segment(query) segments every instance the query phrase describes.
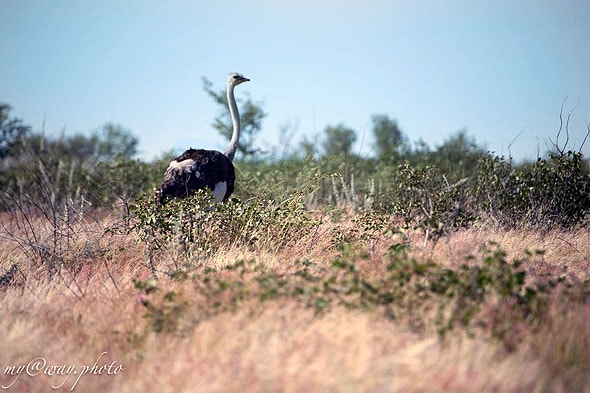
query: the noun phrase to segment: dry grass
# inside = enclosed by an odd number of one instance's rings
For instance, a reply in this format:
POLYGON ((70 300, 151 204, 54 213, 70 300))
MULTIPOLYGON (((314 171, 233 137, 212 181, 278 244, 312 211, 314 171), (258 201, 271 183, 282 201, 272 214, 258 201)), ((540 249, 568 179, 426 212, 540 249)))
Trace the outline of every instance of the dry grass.
MULTIPOLYGON (((0 240, 0 279, 15 263, 19 267, 13 278, 0 286, 0 382, 9 392, 53 391, 52 385, 81 392, 235 392, 590 392, 590 309, 588 293, 590 258, 590 234, 588 228, 544 234, 481 228, 465 229, 422 249, 423 239, 419 233, 406 233, 404 239, 414 245, 410 254, 419 261, 430 260, 441 266, 456 267, 463 263, 468 255, 483 256, 487 240, 498 242, 511 258, 525 258, 525 250, 543 249, 545 253, 531 256, 524 265, 531 281, 562 277, 565 284, 546 294, 547 305, 541 321, 513 325, 510 333, 520 341, 508 349, 485 328, 455 329, 441 338, 433 328, 413 329, 409 319, 432 317, 418 308, 419 315, 391 317, 384 307, 349 307, 335 303, 321 310, 288 291, 271 296, 258 280, 262 277, 290 278, 303 260, 312 261, 314 274, 321 275, 342 253, 369 276, 381 276, 389 246, 402 238, 374 233, 368 240, 350 217, 338 223, 324 223, 312 233, 302 233, 296 245, 272 254, 261 249, 219 249, 210 259, 198 261, 181 280, 161 276, 151 283, 155 291, 138 290, 135 283, 146 283, 151 274, 145 247, 133 234, 105 233, 103 228, 119 226, 115 216, 105 215, 73 224, 68 236, 57 239, 68 246, 55 248, 53 258, 62 268, 56 270, 29 249, 35 245, 15 242, 28 236, 15 227, 0 240), (47 362, 38 375, 10 376, 9 372, 40 357, 47 362), (45 375, 51 365, 75 366, 70 375, 45 375), (80 375, 84 366, 94 365, 101 375, 80 375), (352 245, 346 252, 336 246, 343 238, 352 245), (124 366, 113 376, 103 365, 124 366), (232 267, 239 260, 248 261, 243 269, 232 267)), ((47 243, 56 232, 41 219, 34 221, 39 240, 47 243)), ((481 311, 501 320, 512 311, 484 303, 481 311)), ((157 261, 162 271, 171 263, 163 253, 157 261)))

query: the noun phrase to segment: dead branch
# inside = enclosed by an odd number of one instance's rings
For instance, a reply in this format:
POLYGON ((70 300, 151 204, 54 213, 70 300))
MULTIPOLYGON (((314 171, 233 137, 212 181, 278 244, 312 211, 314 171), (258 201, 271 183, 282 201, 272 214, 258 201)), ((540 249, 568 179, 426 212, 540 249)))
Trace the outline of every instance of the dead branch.
POLYGON ((590 123, 586 122, 587 131, 585 136, 579 148, 580 153, 582 151, 585 144, 587 140, 590 135, 590 123))
MULTIPOLYGON (((571 109, 567 116, 565 123, 565 137, 566 139, 564 143, 562 149, 559 145, 559 139, 563 130, 564 124, 563 115, 563 111, 565 103, 568 97, 566 96, 563 101, 560 110, 560 116, 559 114, 560 121, 560 125, 556 137, 556 141, 554 142, 550 139, 551 144, 560 157, 565 155, 567 146, 569 143, 570 136, 569 135, 569 125, 572 114, 580 101, 577 102, 571 109)), ((549 151, 551 149, 548 147, 549 151)))

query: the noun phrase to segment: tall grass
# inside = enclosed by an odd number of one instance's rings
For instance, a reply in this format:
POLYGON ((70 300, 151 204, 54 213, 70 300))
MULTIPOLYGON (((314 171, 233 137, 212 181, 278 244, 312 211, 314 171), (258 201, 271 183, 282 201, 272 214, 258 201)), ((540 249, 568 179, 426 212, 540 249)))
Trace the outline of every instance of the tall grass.
MULTIPOLYGON (((55 271, 50 263, 31 262, 28 243, 16 242, 20 229, 4 225, 0 248, 0 326, 4 333, 0 341, 0 382, 7 387, 15 379, 6 373, 6 367, 25 364, 40 356, 49 364, 91 365, 100 357, 98 365, 123 365, 118 374, 82 375, 74 391, 323 391, 377 391, 410 392, 435 391, 551 391, 584 392, 590 388, 588 368, 590 351, 589 304, 590 235, 586 229, 545 232, 490 230, 478 226, 455 231, 442 241, 424 243, 424 231, 403 229, 403 221, 383 218, 378 228, 367 223, 375 221, 356 214, 326 219, 289 207, 290 217, 307 217, 302 226, 285 227, 272 213, 284 218, 285 212, 267 212, 268 204, 241 206, 238 200, 229 205, 198 212, 213 217, 253 209, 234 225, 244 225, 249 231, 288 240, 279 248, 263 238, 234 237, 235 245, 216 232, 193 232, 216 245, 198 258, 162 250, 178 247, 175 228, 150 263, 147 250, 153 246, 137 229, 129 231, 124 220, 113 213, 99 215, 87 213, 82 221, 70 223, 71 235, 58 237, 53 259, 63 266, 55 271)), ((47 391, 64 382, 65 376, 40 374, 33 376, 22 374, 7 391, 47 391)), ((38 239, 53 239, 54 228, 44 215, 27 215, 38 239)), ((3 223, 19 218, 17 212, 3 216, 3 223)), ((60 390, 68 390, 76 380, 72 375, 60 390)))

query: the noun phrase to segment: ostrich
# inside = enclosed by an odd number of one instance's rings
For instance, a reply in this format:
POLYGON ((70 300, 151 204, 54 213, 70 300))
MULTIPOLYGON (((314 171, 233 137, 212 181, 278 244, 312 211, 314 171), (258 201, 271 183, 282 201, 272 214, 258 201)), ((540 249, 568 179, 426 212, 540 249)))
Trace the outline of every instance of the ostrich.
POLYGON ((234 190, 235 176, 235 170, 232 162, 238 147, 240 132, 240 118, 234 95, 234 87, 250 80, 237 73, 230 73, 227 88, 227 98, 233 125, 233 133, 228 148, 224 154, 218 151, 211 150, 195 149, 190 148, 170 162, 169 166, 164 175, 163 181, 157 192, 157 197, 160 204, 165 203, 168 197, 184 198, 193 195, 196 190, 210 188, 216 202, 227 201, 234 190))

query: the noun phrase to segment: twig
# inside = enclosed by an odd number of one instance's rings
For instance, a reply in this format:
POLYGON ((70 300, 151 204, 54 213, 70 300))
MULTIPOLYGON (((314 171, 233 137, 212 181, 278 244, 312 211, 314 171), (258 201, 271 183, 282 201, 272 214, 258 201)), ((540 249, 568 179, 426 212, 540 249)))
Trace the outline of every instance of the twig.
POLYGON ((559 129, 556 136, 556 141, 554 142, 550 140, 551 143, 556 150, 556 152, 561 156, 565 156, 565 151, 569 142, 570 137, 569 134, 569 125, 571 116, 580 101, 577 102, 572 108, 568 114, 565 125, 566 139, 562 149, 559 146, 559 140, 561 133, 563 129, 563 110, 565 103, 567 99, 567 95, 561 105, 560 114, 560 124, 559 129))
POLYGON ((512 160, 511 147, 516 141, 523 133, 525 130, 524 128, 522 131, 517 134, 509 144, 507 147, 510 160, 511 158, 512 160))
POLYGON ((108 264, 106 260, 103 260, 104 265, 108 275, 112 282, 119 295, 120 295, 120 292, 117 284, 109 269, 108 264))
POLYGON ((590 135, 590 124, 587 122, 586 121, 587 132, 580 146, 579 150, 580 152, 582 151, 585 144, 587 140, 590 135))
POLYGON ((560 124, 559 129, 556 137, 556 141, 555 146, 557 147, 558 142, 559 144, 559 139, 563 126, 563 109, 566 101, 568 97, 566 96, 563 101, 560 110, 560 116, 559 114, 560 124))

